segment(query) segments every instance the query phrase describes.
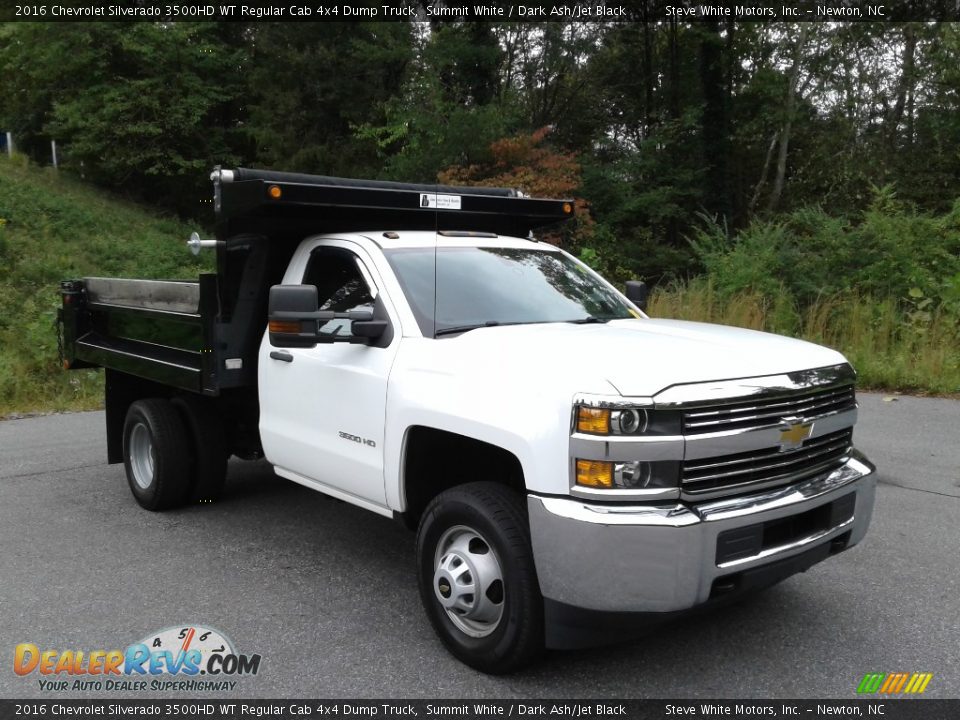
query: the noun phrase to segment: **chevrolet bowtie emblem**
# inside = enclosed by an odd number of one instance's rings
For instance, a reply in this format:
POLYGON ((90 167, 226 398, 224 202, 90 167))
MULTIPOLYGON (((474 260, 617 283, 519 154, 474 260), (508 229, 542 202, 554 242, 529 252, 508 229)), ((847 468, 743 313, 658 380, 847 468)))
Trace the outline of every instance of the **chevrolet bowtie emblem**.
POLYGON ((805 421, 801 418, 793 417, 789 417, 781 419, 780 447, 781 451, 791 450, 802 446, 803 442, 811 436, 814 423, 811 421, 805 421))

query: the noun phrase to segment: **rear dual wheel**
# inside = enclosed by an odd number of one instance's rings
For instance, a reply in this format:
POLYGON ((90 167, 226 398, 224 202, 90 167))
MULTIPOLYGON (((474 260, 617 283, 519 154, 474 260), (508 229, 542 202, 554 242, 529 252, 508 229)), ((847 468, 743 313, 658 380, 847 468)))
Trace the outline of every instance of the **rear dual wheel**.
POLYGON ((214 411, 199 398, 183 397, 172 401, 160 398, 143 399, 130 404, 123 429, 123 454, 128 485, 137 502, 146 509, 153 511, 167 510, 192 502, 209 502, 216 498, 222 488, 226 472, 227 453, 222 424, 214 411))
POLYGON ((141 506, 152 511, 166 510, 181 505, 189 489, 193 459, 192 443, 185 426, 178 412, 169 401, 162 399, 143 399, 133 403, 128 410, 124 426, 123 439, 123 453, 128 484, 134 497, 141 506))
POLYGON ((223 424, 212 402, 197 396, 183 396, 173 399, 172 403, 178 410, 190 433, 194 455, 193 477, 187 498, 187 502, 208 503, 218 499, 226 479, 228 457, 227 442, 223 424))

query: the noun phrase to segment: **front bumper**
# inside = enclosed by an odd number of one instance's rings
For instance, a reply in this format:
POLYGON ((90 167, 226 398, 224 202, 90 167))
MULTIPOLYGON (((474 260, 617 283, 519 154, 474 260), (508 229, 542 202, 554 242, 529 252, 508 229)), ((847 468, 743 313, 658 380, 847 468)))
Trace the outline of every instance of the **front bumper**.
POLYGON ((763 567, 785 568, 771 582, 803 569, 829 555, 857 544, 865 535, 871 518, 875 492, 875 467, 856 450, 841 467, 791 485, 757 493, 696 504, 623 505, 591 503, 576 499, 528 495, 531 538, 542 594, 549 605, 610 613, 673 613, 704 604, 736 589, 763 567))

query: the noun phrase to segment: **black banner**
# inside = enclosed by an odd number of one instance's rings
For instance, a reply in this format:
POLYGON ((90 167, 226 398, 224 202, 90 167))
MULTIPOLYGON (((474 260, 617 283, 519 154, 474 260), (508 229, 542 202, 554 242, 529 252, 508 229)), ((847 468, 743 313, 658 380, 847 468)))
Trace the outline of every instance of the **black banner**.
POLYGON ((110 699, 84 700, 0 700, 0 719, 64 717, 77 718, 120 718, 124 717, 237 719, 243 718, 355 718, 385 720, 391 718, 462 718, 473 720, 516 719, 588 720, 686 718, 701 720, 708 718, 803 718, 811 720, 842 717, 873 717, 884 720, 945 720, 960 717, 960 699, 944 700, 905 699, 835 700, 642 700, 617 701, 603 700, 524 700, 508 701, 458 700, 248 700, 203 698, 188 700, 132 700, 110 699))
POLYGON ((456 20, 486 22, 595 22, 734 21, 757 22, 782 21, 804 22, 871 21, 960 21, 960 0, 756 0, 712 2, 696 2, 692 0, 508 0, 482 0, 475 2, 452 0, 281 0, 218 0, 191 2, 172 0, 37 0, 0 3, 0 22, 200 21, 272 22, 313 21, 408 21, 456 20))

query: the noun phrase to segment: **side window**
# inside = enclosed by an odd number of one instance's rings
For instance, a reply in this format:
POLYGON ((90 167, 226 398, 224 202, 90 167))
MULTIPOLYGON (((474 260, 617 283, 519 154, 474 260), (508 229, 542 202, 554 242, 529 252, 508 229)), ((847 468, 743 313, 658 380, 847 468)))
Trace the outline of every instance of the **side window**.
MULTIPOLYGON (((321 247, 312 252, 304 274, 303 284, 311 284, 317 287, 319 310, 327 310, 337 312, 345 312, 351 310, 373 310, 374 300, 367 284, 358 266, 359 260, 356 255, 349 251, 341 248, 321 247)), ((346 331, 347 320, 338 319, 327 322, 320 328, 320 332, 335 334, 346 331)))

